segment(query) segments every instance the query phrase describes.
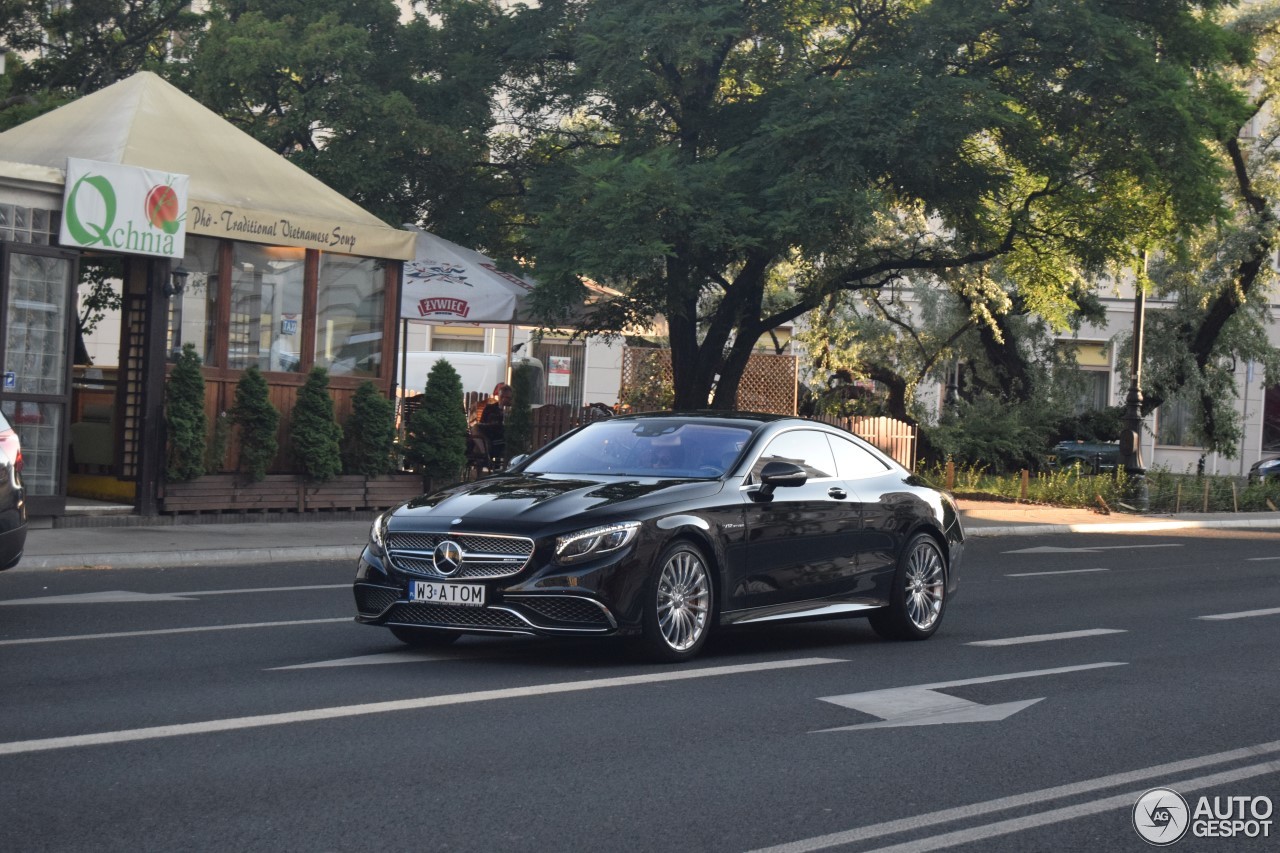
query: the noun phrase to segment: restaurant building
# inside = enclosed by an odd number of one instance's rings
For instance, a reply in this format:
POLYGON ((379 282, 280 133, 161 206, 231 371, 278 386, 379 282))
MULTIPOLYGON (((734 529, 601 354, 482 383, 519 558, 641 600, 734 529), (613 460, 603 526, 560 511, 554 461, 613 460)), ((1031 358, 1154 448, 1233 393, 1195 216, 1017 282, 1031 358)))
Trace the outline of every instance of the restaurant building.
POLYGON ((236 381, 254 364, 264 372, 281 419, 281 447, 274 470, 287 471, 287 417, 308 370, 317 365, 328 369, 339 419, 346 417, 355 388, 370 379, 388 396, 393 388, 402 262, 414 258, 414 234, 387 225, 150 72, 141 73, 0 134, 0 409, 21 435, 30 515, 62 515, 80 477, 106 478, 141 515, 156 514, 165 465, 163 398, 165 372, 185 343, 193 344, 203 359, 209 422, 232 406, 236 381), (118 358, 113 363, 76 364, 77 290, 83 262, 116 258, 122 298, 118 358))

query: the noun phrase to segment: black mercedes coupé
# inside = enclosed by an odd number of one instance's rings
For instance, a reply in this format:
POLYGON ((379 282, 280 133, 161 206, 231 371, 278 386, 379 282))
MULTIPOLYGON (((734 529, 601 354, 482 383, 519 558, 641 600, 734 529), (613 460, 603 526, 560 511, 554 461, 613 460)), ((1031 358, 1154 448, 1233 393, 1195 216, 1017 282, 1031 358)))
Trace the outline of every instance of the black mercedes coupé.
POLYGON ((613 418, 585 425, 513 464, 505 472, 422 496, 378 517, 360 559, 354 589, 358 622, 387 627, 404 643, 426 646, 451 642, 461 635, 627 636, 652 659, 677 662, 696 655, 716 626, 867 615, 874 630, 888 639, 924 639, 936 632, 954 591, 965 538, 953 498, 929 486, 866 442, 836 427, 793 417, 715 413, 662 413, 613 418))

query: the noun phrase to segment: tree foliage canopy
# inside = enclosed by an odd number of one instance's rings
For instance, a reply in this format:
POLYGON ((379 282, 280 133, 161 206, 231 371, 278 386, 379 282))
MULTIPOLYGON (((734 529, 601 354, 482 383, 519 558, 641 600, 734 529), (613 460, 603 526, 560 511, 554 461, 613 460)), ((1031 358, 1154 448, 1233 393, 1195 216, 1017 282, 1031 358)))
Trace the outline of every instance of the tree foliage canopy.
POLYGON ((616 286, 627 294, 610 319, 616 325, 666 317, 673 354, 678 406, 732 406, 749 351, 766 331, 816 308, 833 292, 880 288, 912 272, 967 270, 980 279, 999 274, 1017 280, 1031 309, 1065 316, 1078 292, 1079 271, 1095 271, 1181 223, 1207 221, 1220 207, 1213 142, 1235 130, 1245 110, 1239 96, 1212 69, 1245 55, 1245 41, 1213 23, 1219 2, 974 3, 970 0, 746 3, 631 0, 558 0, 522 17, 530 54, 510 97, 530 138, 526 236, 544 294, 562 305, 581 299, 583 277, 616 286), (777 275, 785 275, 790 299, 780 306, 763 297, 777 275))

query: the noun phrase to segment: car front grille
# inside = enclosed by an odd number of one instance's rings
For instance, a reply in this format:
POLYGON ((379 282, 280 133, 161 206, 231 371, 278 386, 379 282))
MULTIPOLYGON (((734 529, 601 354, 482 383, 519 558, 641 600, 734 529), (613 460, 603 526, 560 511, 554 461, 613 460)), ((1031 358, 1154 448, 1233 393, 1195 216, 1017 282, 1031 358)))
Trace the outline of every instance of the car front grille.
POLYGON ((509 603, 520 606, 548 620, 585 626, 602 627, 609 627, 609 619, 601 607, 584 598, 565 596, 540 596, 509 599, 509 603))
POLYGON ((478 607, 456 607, 419 603, 399 603, 387 615, 386 622, 396 624, 441 626, 471 628, 519 629, 529 631, 529 626, 517 616, 504 610, 478 607))
POLYGON ((392 533, 387 536, 387 551, 391 564, 401 571, 420 576, 455 579, 478 578, 486 579, 508 577, 518 573, 527 566, 533 552, 533 540, 524 537, 490 534, 444 534, 392 533), (443 541, 451 541, 457 544, 462 552, 461 568, 455 573, 446 576, 435 568, 433 557, 435 548, 443 541))
POLYGON ((401 593, 396 589, 378 586, 362 584, 357 584, 353 588, 357 609, 360 614, 370 616, 376 616, 380 614, 393 604, 399 598, 401 593))

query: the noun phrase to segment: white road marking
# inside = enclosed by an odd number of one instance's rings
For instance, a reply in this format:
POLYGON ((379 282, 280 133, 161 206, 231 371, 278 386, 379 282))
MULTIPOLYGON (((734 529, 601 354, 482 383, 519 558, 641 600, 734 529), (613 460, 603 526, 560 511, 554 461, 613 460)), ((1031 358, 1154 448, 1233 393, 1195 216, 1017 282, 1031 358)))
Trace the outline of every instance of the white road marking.
POLYGON ((49 604, 133 603, 137 602, 188 601, 198 597, 220 595, 303 591, 333 589, 350 589, 351 583, 344 584, 312 585, 285 587, 211 590, 173 593, 145 593, 120 590, 50 596, 0 601, 0 606, 49 604))
POLYGON ((619 687, 668 682, 848 662, 844 659, 820 658, 804 658, 757 663, 657 672, 648 674, 444 695, 235 718, 87 734, 0 743, 0 755, 20 754, 78 747, 120 743, 353 717, 392 712, 619 687))
POLYGON ((818 733, 907 726, 999 721, 1040 701, 1043 697, 988 706, 936 692, 940 689, 1128 665, 1122 662, 1104 662, 1092 664, 980 677, 955 681, 887 689, 820 698, 820 700, 883 718, 881 721, 820 730, 810 733, 818 733))
POLYGON ((1058 553, 1090 553, 1111 550, 1124 550, 1183 547, 1182 543, 1159 543, 1157 544, 1143 544, 1112 546, 1056 547, 1058 546, 1041 546, 1002 552, 1006 554, 1030 554, 1037 553, 1041 554, 1058 553))
POLYGON ((966 645, 985 647, 992 647, 1016 645, 1095 636, 1128 632, 1122 629, 1088 629, 1083 630, 1016 637, 992 640, 977 641, 968 643, 966 645))
MULTIPOLYGON (((1254 746, 1192 758, 1005 797, 979 803, 947 809, 796 841, 758 850, 752 853, 801 853, 849 844, 978 817, 1003 811, 1050 802, 1108 789, 1156 780, 1165 785, 1169 776, 1246 759, 1253 760, 1280 752, 1280 740, 1254 746)), ((1129 794, 1120 795, 1124 806, 1129 808, 1149 785, 1129 794)), ((1170 786, 1180 791, 1190 783, 1197 783, 1201 780, 1189 780, 1181 784, 1175 783, 1170 786)), ((1269 762, 1255 767, 1273 766, 1276 762, 1269 762)))
POLYGON ((391 652, 374 654, 272 668, 266 671, 278 671, 350 666, 434 662, 457 660, 463 659, 456 655, 433 655, 411 650, 402 650, 391 652))
POLYGON ((1255 617, 1276 615, 1280 614, 1280 608, 1269 608, 1256 610, 1202 616, 1197 618, 1204 620, 1230 620, 1255 617))
POLYGON ((354 622, 351 616, 345 617, 273 622, 247 623, 133 631, 4 640, 0 640, 0 646, 26 645, 47 643, 139 637, 235 630, 282 627, 347 622, 354 622))
POLYGON ((1280 560, 1280 556, 1269 556, 1267 557, 1257 557, 1247 558, 1248 561, 1269 561, 1280 560))
POLYGON ((1048 576, 1069 574, 1106 572, 1111 570, 1107 568, 1088 568, 1086 569, 1077 569, 1050 571, 1015 573, 1006 574, 1006 577, 1023 577, 1048 576))

